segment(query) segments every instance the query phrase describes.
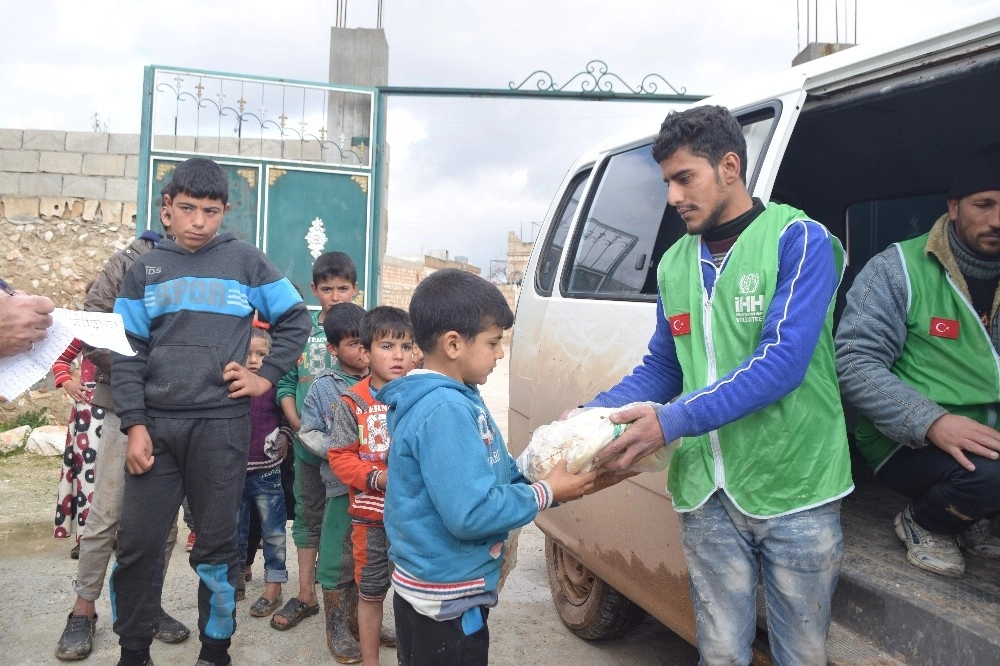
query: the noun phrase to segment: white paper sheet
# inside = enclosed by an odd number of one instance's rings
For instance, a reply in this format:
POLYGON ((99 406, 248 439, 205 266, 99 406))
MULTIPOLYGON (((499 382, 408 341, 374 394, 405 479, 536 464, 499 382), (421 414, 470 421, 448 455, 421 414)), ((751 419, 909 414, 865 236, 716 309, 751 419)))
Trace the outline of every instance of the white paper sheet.
POLYGON ((119 314, 74 311, 58 308, 53 313, 54 322, 43 341, 36 344, 33 351, 5 358, 0 358, 0 395, 11 401, 45 376, 53 364, 76 337, 95 347, 107 348, 119 353, 130 356, 134 354, 127 340, 122 319, 119 314))

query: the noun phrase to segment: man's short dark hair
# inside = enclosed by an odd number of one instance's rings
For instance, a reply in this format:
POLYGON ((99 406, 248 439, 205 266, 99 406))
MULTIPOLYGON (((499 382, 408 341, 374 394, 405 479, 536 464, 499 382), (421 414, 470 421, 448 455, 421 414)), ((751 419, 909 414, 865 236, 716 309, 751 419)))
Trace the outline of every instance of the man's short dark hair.
POLYGON ((349 255, 343 252, 333 251, 321 254, 314 262, 312 268, 312 284, 318 286, 321 282, 334 278, 338 278, 346 280, 357 285, 357 272, 355 264, 349 255))
POLYGON ((746 141, 743 132, 743 128, 729 110, 721 106, 699 106, 679 111, 672 111, 665 118, 652 148, 653 159, 658 163, 670 158, 678 149, 685 148, 696 156, 706 158, 713 168, 717 167, 726 153, 733 152, 740 158, 740 177, 746 184, 747 160, 746 141))
POLYGON ((455 331, 469 341, 492 325, 507 329, 513 325, 514 315, 506 300, 497 287, 477 275, 457 269, 442 269, 434 272, 418 284, 411 299, 410 310, 415 342, 426 353, 433 352, 439 337, 449 331, 455 331))
POLYGON ((215 162, 207 158, 195 157, 184 161, 175 168, 170 181, 162 190, 162 194, 169 195, 172 199, 178 194, 183 194, 196 199, 205 199, 220 200, 224 205, 228 203, 229 193, 229 187, 228 176, 222 167, 215 162))
POLYGON ((330 308, 324 317, 323 326, 327 341, 330 345, 337 346, 344 339, 356 337, 360 337, 361 322, 366 313, 365 309, 353 303, 337 303, 330 308))
POLYGON ((360 337, 362 346, 367 350, 371 350, 374 340, 388 337, 395 339, 402 339, 408 336, 412 336, 412 326, 410 318, 406 311, 394 306, 378 306, 369 311, 362 319, 360 329, 360 337))

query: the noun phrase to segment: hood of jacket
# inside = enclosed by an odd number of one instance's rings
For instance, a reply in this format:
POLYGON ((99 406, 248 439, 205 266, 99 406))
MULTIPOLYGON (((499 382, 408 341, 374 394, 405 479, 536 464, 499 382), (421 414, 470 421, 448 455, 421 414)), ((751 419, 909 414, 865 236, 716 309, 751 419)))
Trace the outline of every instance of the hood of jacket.
POLYGON ((166 237, 156 245, 157 248, 185 255, 208 252, 217 246, 229 242, 234 242, 238 240, 233 234, 226 232, 219 233, 206 244, 194 252, 191 251, 177 244, 175 238, 171 236, 166 237))
POLYGON ((390 406, 389 422, 390 426, 402 418, 419 402, 436 391, 459 391, 475 403, 482 403, 482 399, 477 388, 463 383, 436 371, 417 369, 389 382, 376 393, 375 399, 390 406))

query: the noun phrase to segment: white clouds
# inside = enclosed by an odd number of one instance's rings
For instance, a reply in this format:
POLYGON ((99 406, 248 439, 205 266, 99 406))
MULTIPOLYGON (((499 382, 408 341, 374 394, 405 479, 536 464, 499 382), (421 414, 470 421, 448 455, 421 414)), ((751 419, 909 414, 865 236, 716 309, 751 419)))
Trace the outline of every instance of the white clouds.
MULTIPOLYGON (((386 0, 383 21, 389 46, 390 85, 505 88, 541 68, 561 84, 598 58, 630 85, 655 72, 692 93, 711 94, 744 80, 789 66, 800 45, 794 4, 786 0, 704 0, 697 4, 656 0, 509 0, 498 4, 462 0, 386 0)), ((0 57, 0 127, 88 131, 94 111, 111 118, 112 132, 139 132, 142 66, 151 64, 320 82, 328 76, 330 28, 336 20, 336 4, 329 0, 235 1, 174 0, 166 5, 120 0, 34 0, 19 6, 17 20, 7 22, 0 57)), ((582 149, 639 120, 654 129, 668 108, 618 103, 511 102, 497 99, 392 98, 387 129, 391 143, 389 248, 400 255, 431 248, 448 248, 452 254, 467 255, 484 269, 504 252, 507 232, 540 220, 565 170, 582 149)), ((938 15, 975 5, 977 0, 883 0, 859 3, 857 36, 863 43, 932 23, 938 15)), ((375 3, 350 2, 347 27, 375 27, 375 3)), ((820 40, 833 40, 832 3, 821 3, 820 40)))
POLYGON ((392 167, 404 170, 410 168, 416 162, 415 153, 420 149, 420 145, 428 136, 425 124, 407 109, 390 109, 387 114, 386 126, 387 140, 390 146, 392 167))
POLYGON ((408 179, 402 179, 390 194, 389 209, 389 253, 408 256, 436 249, 447 249, 452 257, 467 256, 473 264, 487 272, 490 260, 501 259, 506 247, 506 235, 509 230, 519 232, 522 222, 529 233, 531 220, 521 217, 526 210, 544 211, 548 200, 526 199, 524 195, 528 178, 528 169, 499 169, 485 166, 471 174, 442 178, 433 189, 421 188, 408 179))

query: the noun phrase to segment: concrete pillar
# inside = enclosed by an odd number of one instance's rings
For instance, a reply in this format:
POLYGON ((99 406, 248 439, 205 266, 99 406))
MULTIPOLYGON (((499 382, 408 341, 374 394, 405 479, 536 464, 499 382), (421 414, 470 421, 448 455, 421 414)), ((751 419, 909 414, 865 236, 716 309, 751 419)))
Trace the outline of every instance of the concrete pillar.
MULTIPOLYGON (((388 85, 388 45, 383 29, 332 27, 331 31, 329 81, 334 84, 371 87, 388 85)), ((338 142, 340 135, 344 136, 343 150, 357 150, 357 144, 363 142, 365 146, 365 164, 370 147, 369 127, 372 110, 368 98, 360 95, 343 93, 331 93, 329 97, 328 116, 328 140, 338 142)))

